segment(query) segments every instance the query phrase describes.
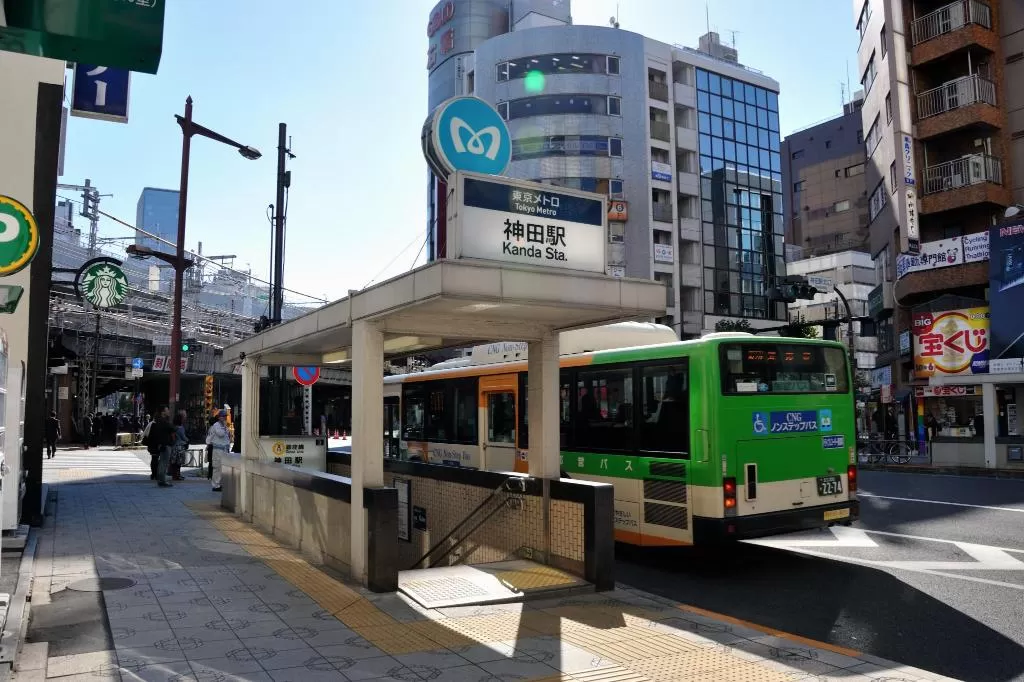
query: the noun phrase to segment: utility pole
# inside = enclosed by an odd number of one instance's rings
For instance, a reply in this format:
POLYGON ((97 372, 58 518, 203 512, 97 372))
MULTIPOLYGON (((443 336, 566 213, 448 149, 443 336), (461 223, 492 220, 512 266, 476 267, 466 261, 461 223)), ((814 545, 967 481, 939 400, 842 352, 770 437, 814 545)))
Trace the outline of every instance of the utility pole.
MULTIPOLYGON (((285 194, 291 183, 290 171, 286 169, 288 159, 296 157, 290 151, 287 135, 287 125, 283 122, 279 124, 276 184, 276 203, 274 207, 274 219, 273 268, 270 296, 270 324, 281 324, 283 316, 283 276, 285 229, 287 216, 285 194)), ((285 376, 283 366, 270 367, 271 389, 271 415, 275 421, 270 427, 272 432, 283 433, 283 414, 286 402, 285 393, 285 376)))
POLYGON ((100 337, 100 325, 101 321, 100 312, 100 308, 95 307, 95 315, 96 313, 92 369, 90 381, 90 387, 91 403, 88 407, 88 413, 94 413, 97 394, 97 381, 99 365, 100 337))

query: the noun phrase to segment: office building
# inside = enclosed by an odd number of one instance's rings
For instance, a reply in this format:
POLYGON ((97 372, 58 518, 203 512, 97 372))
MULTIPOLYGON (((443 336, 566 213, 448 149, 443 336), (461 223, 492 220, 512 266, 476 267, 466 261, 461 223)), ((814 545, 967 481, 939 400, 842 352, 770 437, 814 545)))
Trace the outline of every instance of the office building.
MULTIPOLYGON (((777 276, 785 274, 777 82, 755 70, 699 50, 666 44, 619 28, 571 25, 568 2, 511 3, 464 0, 440 3, 431 14, 429 33, 454 33, 430 48, 429 107, 458 94, 473 94, 493 104, 507 121, 514 145, 508 176, 602 193, 625 204, 627 211, 610 223, 608 253, 611 275, 656 279, 667 284, 666 313, 658 321, 672 326, 684 339, 714 329, 718 320, 747 318, 754 327, 775 327, 787 320, 786 304, 768 300, 766 293, 777 276), (458 17, 477 26, 476 32, 462 39, 458 17)), ((428 216, 438 216, 433 185, 428 216)), ((718 43, 706 36, 706 45, 718 43)))
POLYGON ((864 180, 866 160, 861 119, 863 93, 858 92, 840 116, 792 133, 782 141, 782 181, 787 213, 786 230, 787 251, 792 251, 791 246, 799 249, 797 258, 807 258, 850 250, 869 251, 868 234, 868 200, 864 180))
MULTIPOLYGON (((870 243, 875 262, 877 287, 871 308, 879 323, 879 368, 890 367, 894 401, 915 434, 913 414, 931 415, 941 422, 940 435, 981 439, 972 426, 981 415, 994 430, 996 413, 1003 414, 1009 393, 998 392, 988 378, 988 352, 973 359, 956 342, 962 335, 949 313, 959 314, 972 331, 987 313, 989 296, 988 231, 1010 205, 1024 201, 1024 88, 1024 5, 1017 0, 853 0, 853 25, 859 33, 858 62, 865 96, 862 119, 868 163, 864 172, 869 201, 870 243), (955 397, 937 394, 929 382, 953 377, 962 382, 955 397), (931 329, 934 320, 942 320, 942 328, 931 329)), ((996 466, 996 445, 965 440, 952 450, 958 462, 996 466)), ((1008 435, 1003 417, 996 435, 1008 435)), ((935 462, 945 455, 935 451, 935 462)))
POLYGON ((136 226, 170 243, 171 245, 159 241, 150 237, 137 233, 135 242, 137 246, 144 246, 163 251, 173 251, 173 246, 177 241, 177 233, 179 198, 179 192, 174 190, 145 187, 141 193, 137 203, 136 226))

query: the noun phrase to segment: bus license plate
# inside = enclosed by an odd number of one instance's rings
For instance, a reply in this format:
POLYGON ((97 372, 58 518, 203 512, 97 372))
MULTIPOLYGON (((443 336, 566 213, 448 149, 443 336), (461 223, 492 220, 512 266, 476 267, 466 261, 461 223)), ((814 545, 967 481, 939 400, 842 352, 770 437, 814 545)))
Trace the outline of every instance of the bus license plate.
POLYGON ((850 515, 850 511, 847 507, 843 509, 838 509, 826 511, 824 513, 824 521, 835 521, 841 519, 848 518, 850 515))
POLYGON ((843 492, 841 478, 839 475, 833 475, 829 476, 823 476, 817 477, 817 486, 819 496, 829 496, 839 494, 843 492))

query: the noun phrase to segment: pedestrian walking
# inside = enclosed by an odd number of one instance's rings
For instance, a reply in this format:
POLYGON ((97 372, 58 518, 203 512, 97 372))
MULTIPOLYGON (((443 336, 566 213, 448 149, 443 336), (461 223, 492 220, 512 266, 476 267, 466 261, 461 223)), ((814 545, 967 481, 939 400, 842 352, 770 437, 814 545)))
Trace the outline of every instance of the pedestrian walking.
POLYGON ((86 414, 82 420, 82 429, 83 449, 87 449, 91 446, 93 422, 91 414, 86 414))
POLYGON ((163 406, 158 412, 158 416, 150 427, 148 437, 148 448, 150 453, 157 456, 157 469, 155 475, 159 487, 171 487, 167 479, 170 460, 176 437, 176 431, 171 422, 168 406, 163 406))
POLYGON ((185 410, 179 410, 174 419, 175 434, 176 436, 171 458, 169 471, 172 479, 180 481, 185 479, 181 476, 181 467, 186 463, 189 443, 185 427, 187 420, 187 415, 185 410))
POLYGON ((207 433, 206 442, 211 447, 212 487, 214 492, 222 491, 221 478, 221 456, 227 452, 231 446, 232 440, 226 425, 227 412, 221 409, 217 415, 217 421, 210 426, 207 433))
POLYGON ((49 416, 46 421, 45 428, 45 433, 47 453, 47 458, 51 458, 55 456, 57 442, 61 437, 61 429, 59 420, 55 411, 51 411, 49 416))

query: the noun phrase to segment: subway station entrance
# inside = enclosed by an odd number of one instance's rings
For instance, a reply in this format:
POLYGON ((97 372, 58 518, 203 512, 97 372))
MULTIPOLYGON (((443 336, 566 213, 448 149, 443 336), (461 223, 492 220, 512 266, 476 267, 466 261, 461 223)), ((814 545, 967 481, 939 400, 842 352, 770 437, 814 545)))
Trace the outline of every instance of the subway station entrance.
POLYGON ((228 456, 223 464, 223 506, 322 563, 378 592, 399 590, 400 571, 403 591, 424 605, 492 602, 558 586, 589 584, 603 590, 614 587, 613 492, 611 485, 560 478, 559 399, 559 333, 630 320, 648 320, 664 313, 665 287, 657 282, 610 277, 602 274, 466 259, 437 261, 347 297, 224 349, 225 368, 242 368, 241 456, 228 456), (425 351, 500 341, 527 343, 530 449, 527 473, 485 471, 471 468, 385 459, 383 361, 425 351), (326 438, 309 437, 307 442, 259 435, 259 383, 262 367, 273 366, 350 366, 352 373, 352 438, 350 455, 342 459, 328 454, 326 438))

